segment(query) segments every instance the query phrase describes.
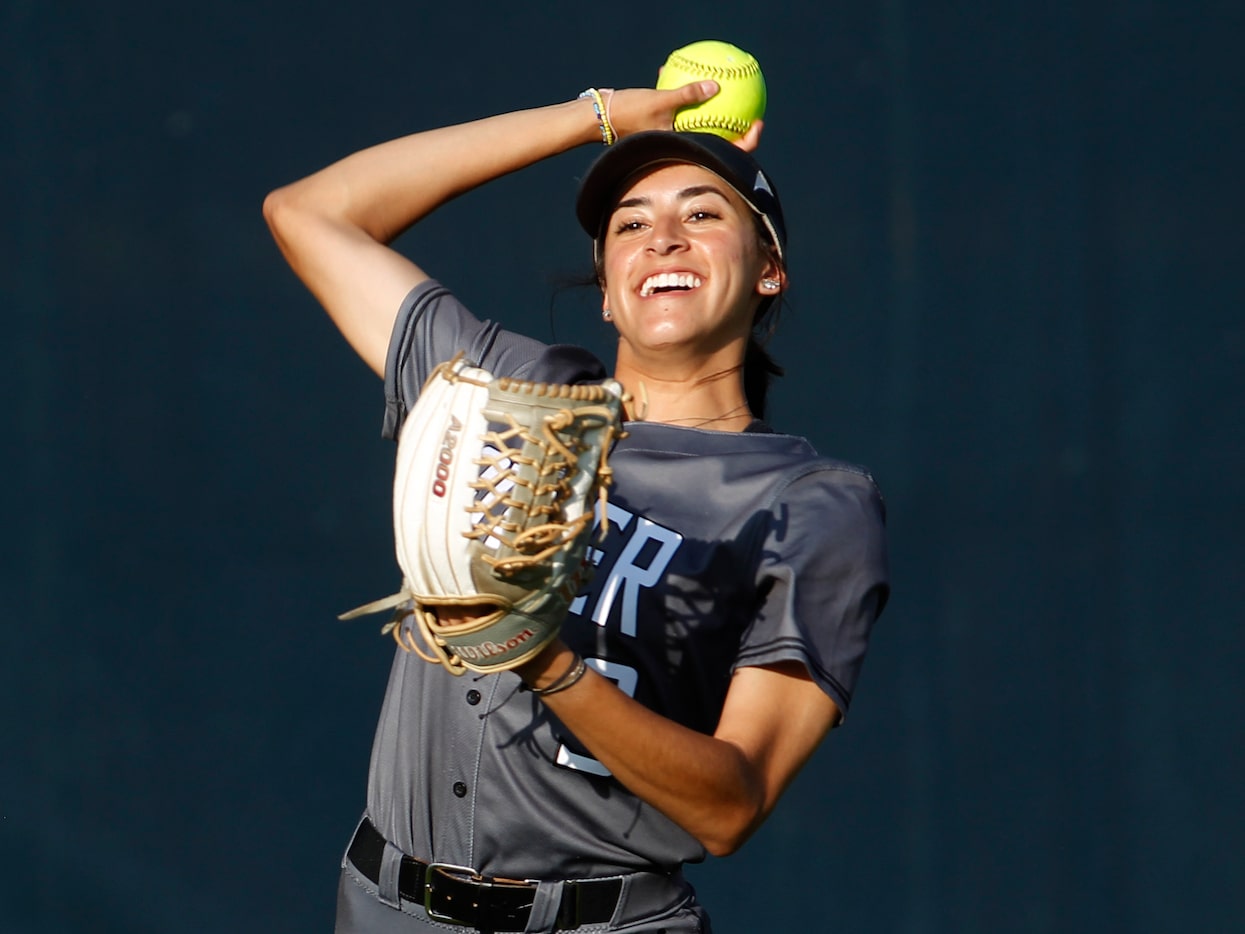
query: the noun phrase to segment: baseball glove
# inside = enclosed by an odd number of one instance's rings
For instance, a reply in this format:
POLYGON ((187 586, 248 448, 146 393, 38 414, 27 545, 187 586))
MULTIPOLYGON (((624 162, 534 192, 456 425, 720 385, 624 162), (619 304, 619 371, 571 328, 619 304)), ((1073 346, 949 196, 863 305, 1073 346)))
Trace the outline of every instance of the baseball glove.
POLYGON ((595 504, 599 499, 602 535, 606 529, 605 495, 612 477, 608 462, 609 447, 621 436, 623 389, 612 379, 600 385, 558 385, 499 378, 467 363, 461 355, 433 370, 399 435, 393 506, 396 556, 405 579, 400 593, 341 615, 345 619, 398 606, 397 613, 385 628, 403 648, 456 674, 508 670, 531 658, 557 636, 566 611, 590 572, 586 557, 595 504))

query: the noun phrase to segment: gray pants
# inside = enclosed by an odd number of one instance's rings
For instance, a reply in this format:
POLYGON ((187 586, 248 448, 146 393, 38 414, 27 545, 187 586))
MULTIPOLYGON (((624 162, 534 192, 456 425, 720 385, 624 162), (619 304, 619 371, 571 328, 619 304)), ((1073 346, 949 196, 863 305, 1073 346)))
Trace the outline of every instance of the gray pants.
MULTIPOLYGON (((431 920, 422 906, 399 898, 397 908, 391 907, 380 899, 377 886, 361 874, 347 859, 344 858, 339 882, 335 934, 467 934, 475 929, 431 920)), ((598 934, 605 931, 633 934, 712 934, 708 916, 697 902, 691 886, 680 878, 677 883, 667 887, 665 892, 654 891, 652 886, 626 885, 613 920, 606 924, 587 925, 574 929, 582 934, 598 934)), ((531 930, 548 932, 553 929, 545 927, 531 930)))

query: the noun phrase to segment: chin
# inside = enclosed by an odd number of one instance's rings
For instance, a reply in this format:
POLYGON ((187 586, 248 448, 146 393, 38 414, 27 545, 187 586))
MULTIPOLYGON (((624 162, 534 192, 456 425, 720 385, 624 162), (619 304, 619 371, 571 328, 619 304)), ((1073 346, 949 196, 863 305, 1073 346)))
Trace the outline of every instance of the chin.
POLYGON ((639 336, 644 347, 648 349, 662 349, 681 345, 693 341, 695 336, 682 329, 670 327, 660 327, 662 328, 647 329, 639 336))

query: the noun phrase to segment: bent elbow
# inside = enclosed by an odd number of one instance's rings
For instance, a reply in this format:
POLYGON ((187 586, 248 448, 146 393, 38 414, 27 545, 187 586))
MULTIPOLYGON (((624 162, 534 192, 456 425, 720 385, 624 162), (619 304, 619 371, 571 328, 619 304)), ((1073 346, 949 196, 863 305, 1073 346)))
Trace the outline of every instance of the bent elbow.
POLYGON ((712 856, 719 858, 729 856, 736 852, 742 845, 744 839, 733 838, 724 840, 703 841, 706 851, 712 856))
POLYGON ((310 239, 320 220, 316 205, 308 200, 302 186, 296 183, 272 191, 265 197, 262 207, 263 216, 271 235, 288 262, 297 273, 305 264, 305 259, 311 243, 310 239))
POLYGON ((707 852, 714 857, 724 857, 732 855, 739 850, 751 835, 751 827, 746 832, 727 834, 716 833, 701 840, 707 852))
POLYGON ((278 236, 282 225, 288 216, 292 199, 290 196, 288 186, 271 191, 265 198, 262 205, 262 214, 267 225, 274 236, 278 236))
POLYGON ((699 836, 699 841, 710 855, 717 857, 723 857, 731 855, 739 850, 760 825, 764 817, 760 805, 734 807, 729 814, 719 814, 712 828, 699 836))

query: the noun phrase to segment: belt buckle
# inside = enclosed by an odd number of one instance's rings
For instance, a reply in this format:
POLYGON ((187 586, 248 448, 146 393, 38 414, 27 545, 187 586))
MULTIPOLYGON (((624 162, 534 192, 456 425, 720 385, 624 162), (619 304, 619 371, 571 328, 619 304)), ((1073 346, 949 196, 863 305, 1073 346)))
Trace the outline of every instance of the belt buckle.
POLYGON ((464 881, 483 886, 491 885, 473 868, 442 862, 435 862, 427 864, 424 875, 424 908, 431 919, 443 923, 465 926, 472 923, 439 910, 433 906, 433 898, 436 893, 434 882, 439 872, 448 876, 460 876, 465 877, 464 881))
POLYGON ((485 876, 473 868, 441 862, 427 864, 424 874, 424 908, 432 920, 455 925, 480 927, 495 926, 498 909, 506 913, 506 920, 519 921, 520 927, 506 927, 505 930, 521 930, 527 922, 514 913, 520 908, 531 909, 531 902, 524 905, 499 906, 492 895, 493 891, 520 889, 533 893, 539 884, 538 880, 499 879, 485 876), (453 896, 447 889, 454 885, 466 886, 472 893, 472 904, 468 906, 447 906, 445 902, 452 901, 453 896), (466 916, 451 914, 451 907, 459 909, 466 916), (443 884, 438 888, 438 879, 443 884))

